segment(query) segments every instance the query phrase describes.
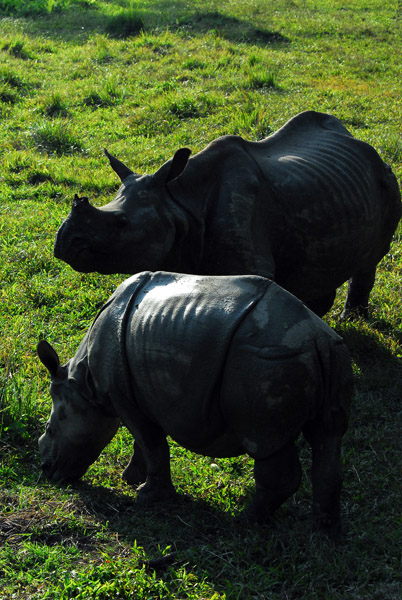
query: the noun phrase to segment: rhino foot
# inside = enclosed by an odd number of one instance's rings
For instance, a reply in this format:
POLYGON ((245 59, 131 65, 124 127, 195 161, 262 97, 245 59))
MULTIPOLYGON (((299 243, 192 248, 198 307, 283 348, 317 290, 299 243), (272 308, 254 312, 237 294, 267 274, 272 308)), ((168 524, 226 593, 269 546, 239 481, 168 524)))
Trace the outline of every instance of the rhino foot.
POLYGON ((235 522, 242 526, 260 525, 264 525, 273 526, 274 522, 272 515, 265 514, 255 511, 253 507, 248 506, 238 514, 235 518, 235 522))
POLYGON ((274 510, 271 509, 268 495, 262 491, 256 491, 254 495, 246 506, 238 515, 236 519, 239 523, 250 524, 264 524, 273 525, 273 518, 274 510))
POLYGON ((144 504, 150 504, 159 502, 171 499, 176 496, 176 490, 172 484, 163 486, 150 485, 149 482, 147 482, 140 485, 137 489, 137 502, 144 504))
POLYGON ((345 307, 341 314, 340 318, 340 322, 349 320, 351 321, 356 320, 362 318, 367 320, 369 315, 369 310, 367 305, 366 307, 360 306, 355 306, 357 307, 349 308, 345 307))
POLYGON ((315 517, 313 520, 313 532, 317 532, 321 533, 325 535, 331 540, 335 541, 339 540, 342 536, 343 531, 342 524, 340 518, 332 518, 326 514, 321 514, 320 517, 315 517))
POLYGON ((127 482, 128 485, 137 486, 144 483, 146 477, 146 473, 142 469, 137 466, 130 463, 125 469, 122 474, 122 479, 127 482))
POLYGON ((147 475, 147 468, 142 449, 141 448, 136 441, 134 441, 133 454, 131 458, 129 463, 123 472, 122 477, 128 484, 134 486, 138 486, 146 481, 147 475))

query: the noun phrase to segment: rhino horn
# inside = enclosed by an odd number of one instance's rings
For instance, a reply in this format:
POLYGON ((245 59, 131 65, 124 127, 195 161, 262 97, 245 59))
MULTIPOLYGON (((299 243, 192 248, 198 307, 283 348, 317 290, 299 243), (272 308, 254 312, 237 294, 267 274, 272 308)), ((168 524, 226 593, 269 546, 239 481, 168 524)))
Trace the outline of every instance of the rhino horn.
POLYGON ((134 172, 125 165, 125 164, 115 157, 108 152, 107 149, 103 149, 105 154, 109 160, 111 166, 116 173, 119 177, 122 182, 130 175, 134 172))
POLYGON ((72 202, 72 209, 74 209, 89 205, 89 199, 86 197, 79 197, 76 193, 72 202))

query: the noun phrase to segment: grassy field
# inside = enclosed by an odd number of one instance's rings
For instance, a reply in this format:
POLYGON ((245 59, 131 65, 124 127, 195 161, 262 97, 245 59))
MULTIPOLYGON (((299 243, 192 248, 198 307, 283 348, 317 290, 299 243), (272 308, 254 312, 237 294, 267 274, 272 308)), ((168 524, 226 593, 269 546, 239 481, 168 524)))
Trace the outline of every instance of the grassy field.
POLYGON ((79 484, 66 489, 48 484, 40 472, 37 440, 49 415, 48 377, 34 353, 38 338, 47 337, 65 361, 74 353, 90 322, 122 277, 78 274, 52 256, 54 236, 76 193, 89 196, 97 205, 112 199, 118 184, 102 153, 104 145, 138 172, 153 172, 181 146, 189 146, 195 153, 220 134, 238 134, 255 141, 274 131, 296 113, 309 108, 335 114, 357 137, 372 143, 402 181, 402 3, 389 0, 243 0, 43 1, 0 0, 0 593, 1 600, 16 599, 238 599, 397 600, 402 596, 401 439, 402 328, 402 233, 399 227, 391 249, 380 265, 367 322, 338 323, 345 290, 341 290, 327 321, 345 338, 352 355, 356 377, 355 399, 344 449, 346 475, 342 502, 345 530, 344 540, 335 546, 310 531, 309 449, 301 439, 299 446, 305 473, 300 491, 279 510, 273 527, 241 526, 233 518, 253 491, 252 466, 246 456, 226 461, 199 457, 171 444, 173 479, 180 494, 179 501, 146 509, 136 505, 135 494, 119 477, 130 456, 131 440, 123 428, 79 484))

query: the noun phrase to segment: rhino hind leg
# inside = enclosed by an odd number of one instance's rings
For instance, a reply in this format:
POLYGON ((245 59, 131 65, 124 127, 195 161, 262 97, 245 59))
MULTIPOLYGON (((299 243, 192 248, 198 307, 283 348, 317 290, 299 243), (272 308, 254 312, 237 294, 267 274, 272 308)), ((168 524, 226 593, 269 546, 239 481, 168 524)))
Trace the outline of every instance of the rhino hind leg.
POLYGON ((341 315, 342 320, 356 316, 361 316, 367 319, 368 313, 368 306, 369 296, 374 284, 375 279, 376 267, 354 274, 348 282, 348 291, 344 309, 341 315))
POLYGON ((342 530, 340 514, 340 497, 343 481, 343 468, 341 454, 342 437, 346 429, 347 423, 347 416, 340 410, 333 419, 330 427, 324 426, 320 419, 308 424, 303 430, 303 434, 311 446, 312 450, 312 472, 313 504, 313 529, 324 532, 331 538, 336 538, 340 535, 342 530))
POLYGON ((269 521, 276 509, 299 488, 301 479, 301 466, 294 442, 292 442, 270 457, 262 459, 256 459, 254 465, 254 475, 256 488, 254 496, 245 511, 245 515, 248 519, 263 523, 269 521))

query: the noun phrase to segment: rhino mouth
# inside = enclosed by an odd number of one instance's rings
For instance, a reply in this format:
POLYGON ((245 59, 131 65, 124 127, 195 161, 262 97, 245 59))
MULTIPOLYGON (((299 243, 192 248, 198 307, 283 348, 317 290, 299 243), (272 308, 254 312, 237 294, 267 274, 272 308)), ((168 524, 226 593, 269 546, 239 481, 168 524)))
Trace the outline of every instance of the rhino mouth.
POLYGON ((110 262, 110 256, 109 251, 106 251, 101 248, 94 248, 89 245, 87 240, 83 241, 77 239, 68 244, 64 244, 63 240, 56 238, 53 250, 54 257, 65 262, 78 272, 87 273, 95 271, 95 270, 105 274, 114 273, 113 265, 108 268, 110 262))
POLYGON ((41 468, 45 475, 49 480, 53 480, 53 477, 57 469, 57 462, 56 462, 45 461, 41 463, 41 468))
POLYGON ((41 468, 45 475, 48 480, 60 485, 67 485, 75 482, 79 480, 82 474, 82 473, 74 475, 75 474, 64 474, 60 472, 59 467, 58 461, 57 460, 53 462, 46 461, 41 464, 41 468))

